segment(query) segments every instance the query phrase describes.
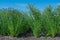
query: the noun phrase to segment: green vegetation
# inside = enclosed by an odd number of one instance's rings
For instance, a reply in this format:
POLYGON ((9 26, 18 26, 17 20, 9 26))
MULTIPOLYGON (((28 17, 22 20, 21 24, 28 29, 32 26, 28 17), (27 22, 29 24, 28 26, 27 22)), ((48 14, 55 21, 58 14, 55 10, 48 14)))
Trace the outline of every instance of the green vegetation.
POLYGON ((54 9, 50 6, 48 7, 43 11, 41 11, 35 8, 35 7, 31 5, 27 6, 29 7, 29 13, 28 11, 29 15, 27 15, 27 13, 19 11, 15 9, 0 9, 0 35, 13 36, 17 36, 23 33, 25 33, 31 29, 33 31, 31 32, 35 37, 44 36, 48 36, 55 37, 56 35, 60 35, 60 6, 58 6, 58 7, 54 9))
POLYGON ((34 8, 32 7, 34 6, 29 6, 31 15, 30 15, 32 19, 32 25, 33 23, 32 29, 34 36, 37 37, 40 35, 41 31, 42 24, 40 23, 42 22, 41 19, 41 15, 40 11, 34 8))
POLYGON ((4 35, 17 36, 22 33, 24 33, 29 30, 28 22, 24 20, 28 20, 27 19, 24 15, 23 12, 20 12, 16 10, 8 9, 9 10, 4 9, 6 10, 1 10, 0 15, 0 19, 1 17, 0 22, 0 34, 3 35, 4 35))

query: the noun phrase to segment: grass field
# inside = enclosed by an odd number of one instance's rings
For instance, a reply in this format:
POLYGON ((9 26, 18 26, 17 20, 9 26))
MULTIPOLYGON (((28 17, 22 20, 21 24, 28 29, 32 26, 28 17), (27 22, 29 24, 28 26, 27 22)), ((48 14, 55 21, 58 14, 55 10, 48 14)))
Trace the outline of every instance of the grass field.
POLYGON ((5 36, 9 36, 16 37, 20 35, 23 35, 24 33, 28 33, 28 31, 31 32, 31 33, 34 37, 38 37, 42 36, 47 37, 47 36, 54 37, 58 35, 60 35, 60 6, 56 6, 58 7, 54 9, 50 6, 48 7, 43 11, 42 11, 36 8, 32 5, 27 6, 29 7, 28 11, 29 10, 28 14, 29 12, 29 16, 27 13, 14 9, 0 9, 0 35, 5 36))

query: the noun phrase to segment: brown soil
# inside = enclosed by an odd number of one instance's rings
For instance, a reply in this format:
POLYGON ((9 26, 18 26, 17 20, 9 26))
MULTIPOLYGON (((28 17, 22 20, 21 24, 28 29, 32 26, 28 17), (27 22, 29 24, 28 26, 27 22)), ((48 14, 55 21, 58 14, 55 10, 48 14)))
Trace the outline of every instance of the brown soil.
POLYGON ((56 37, 54 38, 48 37, 46 38, 47 37, 42 37, 36 38, 32 36, 28 37, 18 37, 20 38, 15 37, 5 36, 0 36, 0 40, 60 40, 60 37, 56 37))

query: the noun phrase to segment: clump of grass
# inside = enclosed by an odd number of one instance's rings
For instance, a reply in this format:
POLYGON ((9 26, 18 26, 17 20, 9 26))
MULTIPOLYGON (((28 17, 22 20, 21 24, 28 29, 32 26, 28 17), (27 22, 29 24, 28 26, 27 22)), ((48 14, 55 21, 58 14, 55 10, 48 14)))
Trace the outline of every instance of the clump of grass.
POLYGON ((0 30, 1 32, 0 33, 3 35, 7 34, 6 33, 11 36, 18 36, 18 35, 27 31, 28 31, 29 27, 30 26, 25 26, 28 25, 27 21, 24 20, 27 19, 22 13, 23 12, 20 12, 14 9, 13 10, 11 9, 7 9, 4 11, 3 9, 1 14, 0 12, 1 15, 0 18, 1 16, 0 24, 3 24, 1 25, 0 25, 1 29, 0 30), (8 29, 8 30, 7 31, 7 29, 8 29))
POLYGON ((60 4, 54 11, 54 22, 57 29, 57 34, 60 34, 60 4))
MULTIPOLYGON (((51 6, 50 6, 47 8, 46 9, 44 12, 44 16, 43 14, 44 20, 43 21, 45 21, 44 28, 46 29, 47 34, 53 37, 56 35, 56 29, 53 16, 53 12, 51 6)), ((44 22, 43 22, 43 23, 44 23, 44 22)))
POLYGON ((42 28, 41 23, 41 15, 40 11, 36 9, 32 6, 30 5, 29 7, 31 15, 32 21, 33 27, 32 25, 32 30, 35 37, 38 37, 40 35, 41 31, 41 26, 42 28))

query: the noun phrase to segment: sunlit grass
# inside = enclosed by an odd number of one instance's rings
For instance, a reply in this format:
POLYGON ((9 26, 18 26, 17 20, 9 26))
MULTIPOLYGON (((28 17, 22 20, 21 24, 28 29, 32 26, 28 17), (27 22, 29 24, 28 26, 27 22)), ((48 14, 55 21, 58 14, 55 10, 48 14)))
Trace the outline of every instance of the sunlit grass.
POLYGON ((27 6, 29 7, 29 13, 28 11, 29 15, 27 13, 14 9, 0 9, 0 35, 6 35, 13 36, 17 36, 23 33, 27 33, 25 32, 29 31, 30 28, 32 31, 31 33, 36 37, 43 36, 50 36, 55 37, 58 33, 60 36, 60 6, 58 6, 58 7, 54 9, 50 6, 48 7, 43 11, 40 10, 31 5, 27 6))

